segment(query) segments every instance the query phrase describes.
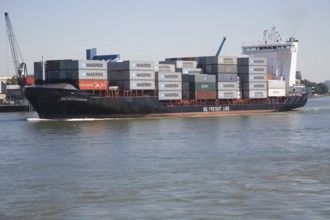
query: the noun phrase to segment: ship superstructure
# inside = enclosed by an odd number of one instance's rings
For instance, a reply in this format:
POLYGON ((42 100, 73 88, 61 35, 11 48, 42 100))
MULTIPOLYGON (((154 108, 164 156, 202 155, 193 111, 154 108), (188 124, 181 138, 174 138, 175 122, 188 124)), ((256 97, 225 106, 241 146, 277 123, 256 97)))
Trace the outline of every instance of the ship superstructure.
POLYGON ((267 59, 267 72, 272 74, 273 79, 282 80, 286 81, 286 96, 295 91, 296 81, 297 56, 298 48, 298 41, 292 36, 287 42, 279 33, 274 26, 271 30, 265 30, 263 34, 263 40, 256 45, 242 46, 242 54, 247 55, 254 57, 261 57, 267 59))

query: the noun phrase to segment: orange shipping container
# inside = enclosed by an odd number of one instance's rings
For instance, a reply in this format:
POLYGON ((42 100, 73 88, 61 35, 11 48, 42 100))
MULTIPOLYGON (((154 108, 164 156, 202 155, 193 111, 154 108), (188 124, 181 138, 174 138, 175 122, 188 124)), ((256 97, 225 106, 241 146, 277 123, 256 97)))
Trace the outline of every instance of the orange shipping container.
POLYGON ((106 80, 79 80, 79 86, 80 90, 107 90, 108 88, 108 81, 106 80))
POLYGON ((26 85, 33 85, 34 83, 34 78, 32 77, 29 77, 25 78, 25 81, 26 85))
POLYGON ((272 73, 267 73, 267 80, 272 80, 273 78, 273 77, 272 73))

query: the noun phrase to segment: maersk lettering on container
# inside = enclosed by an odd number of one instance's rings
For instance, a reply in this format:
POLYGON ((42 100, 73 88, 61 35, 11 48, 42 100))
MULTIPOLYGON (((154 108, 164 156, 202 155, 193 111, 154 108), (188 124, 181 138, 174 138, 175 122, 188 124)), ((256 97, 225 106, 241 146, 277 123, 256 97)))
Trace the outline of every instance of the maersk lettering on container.
POLYGON ((159 91, 158 94, 159 100, 181 100, 182 98, 182 91, 159 91))
POLYGON ((174 81, 181 82, 182 80, 182 74, 180 72, 176 72, 170 73, 159 72, 158 75, 158 81, 174 81))
POLYGON ((158 90, 168 90, 166 91, 171 90, 171 91, 174 90, 172 91, 178 90, 182 90, 182 82, 158 82, 158 90))

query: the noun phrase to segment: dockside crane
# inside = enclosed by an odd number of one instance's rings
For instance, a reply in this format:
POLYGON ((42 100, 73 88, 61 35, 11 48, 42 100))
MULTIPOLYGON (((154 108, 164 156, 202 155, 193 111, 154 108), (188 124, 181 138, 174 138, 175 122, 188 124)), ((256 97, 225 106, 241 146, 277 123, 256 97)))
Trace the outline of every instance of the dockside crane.
POLYGON ((217 58, 218 57, 226 40, 226 37, 224 37, 222 42, 216 54, 217 58))
POLYGON ((15 36, 14 31, 9 18, 9 15, 6 11, 5 13, 5 17, 8 35, 9 42, 11 50, 12 57, 17 78, 19 86, 20 84, 21 88, 23 88, 25 84, 25 79, 27 75, 27 67, 25 62, 24 62, 22 54, 19 48, 19 46, 15 36))

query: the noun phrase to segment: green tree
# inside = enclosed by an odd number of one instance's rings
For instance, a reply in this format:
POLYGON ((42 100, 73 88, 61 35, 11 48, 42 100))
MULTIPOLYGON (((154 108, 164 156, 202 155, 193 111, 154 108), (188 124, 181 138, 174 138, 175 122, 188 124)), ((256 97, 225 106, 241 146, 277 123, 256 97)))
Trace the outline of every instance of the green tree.
POLYGON ((324 83, 319 83, 315 89, 315 92, 318 94, 323 94, 328 93, 329 89, 327 85, 324 83))
POLYGON ((17 77, 15 76, 13 76, 9 79, 7 79, 6 84, 9 85, 17 85, 18 83, 17 77))

